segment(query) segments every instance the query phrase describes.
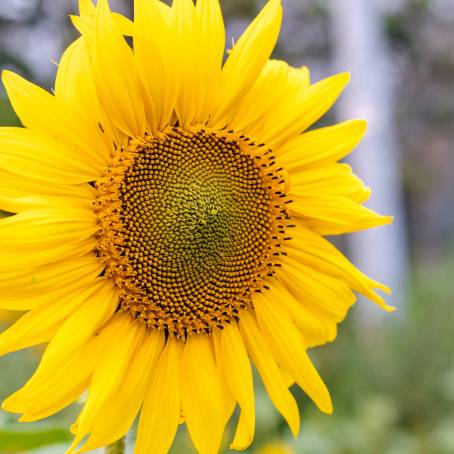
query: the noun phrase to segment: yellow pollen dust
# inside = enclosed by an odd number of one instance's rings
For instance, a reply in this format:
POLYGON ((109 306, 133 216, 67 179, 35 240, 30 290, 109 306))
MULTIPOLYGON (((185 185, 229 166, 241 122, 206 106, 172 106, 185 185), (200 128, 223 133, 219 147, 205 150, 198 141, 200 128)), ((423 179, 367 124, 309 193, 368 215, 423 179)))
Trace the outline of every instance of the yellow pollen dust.
POLYGON ((96 208, 99 217, 98 254, 105 265, 105 274, 114 280, 120 291, 120 310, 128 312, 151 328, 164 329, 169 334, 183 339, 192 334, 209 333, 215 326, 220 328, 236 319, 241 311, 252 307, 251 294, 266 287, 266 279, 273 275, 276 261, 290 221, 286 208, 288 201, 284 192, 284 179, 269 150, 231 132, 222 135, 208 130, 184 131, 179 128, 169 128, 161 136, 130 140, 128 148, 119 149, 105 176, 96 183, 98 194, 96 208))

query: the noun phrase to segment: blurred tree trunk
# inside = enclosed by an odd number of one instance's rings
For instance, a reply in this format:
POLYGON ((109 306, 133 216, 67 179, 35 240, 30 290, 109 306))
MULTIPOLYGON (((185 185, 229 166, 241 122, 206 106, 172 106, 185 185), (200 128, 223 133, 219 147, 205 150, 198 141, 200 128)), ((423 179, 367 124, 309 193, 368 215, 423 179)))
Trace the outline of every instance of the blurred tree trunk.
MULTIPOLYGON (((352 82, 339 102, 338 116, 342 119, 360 117, 368 120, 368 130, 365 140, 349 159, 355 171, 373 190, 372 196, 367 205, 382 214, 390 214, 395 217, 392 225, 350 235, 347 242, 352 261, 372 277, 392 287, 393 295, 388 300, 390 304, 397 306, 399 316, 405 316, 405 301, 407 270, 407 244, 405 220, 400 183, 400 158, 396 135, 394 109, 393 82, 394 77, 389 61, 382 16, 377 0, 330 0, 330 9, 332 24, 335 66, 337 70, 350 70, 352 74, 352 82)), ((373 326, 378 324, 382 319, 381 312, 362 303, 357 311, 360 323, 373 326)))

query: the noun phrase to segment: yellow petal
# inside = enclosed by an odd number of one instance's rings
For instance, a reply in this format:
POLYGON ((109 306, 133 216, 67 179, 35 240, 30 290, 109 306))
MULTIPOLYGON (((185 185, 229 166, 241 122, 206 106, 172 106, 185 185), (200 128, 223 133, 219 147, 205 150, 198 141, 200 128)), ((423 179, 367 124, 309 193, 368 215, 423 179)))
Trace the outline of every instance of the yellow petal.
POLYGON ((172 19, 173 25, 176 35, 177 44, 175 48, 178 53, 178 59, 180 60, 179 73, 180 80, 179 87, 179 93, 175 110, 180 124, 184 127, 189 126, 197 117, 203 104, 205 97, 205 87, 202 85, 200 65, 203 64, 198 53, 199 51, 199 40, 198 25, 196 21, 196 13, 194 4, 192 0, 174 0, 172 7, 172 19))
POLYGON ((18 75, 8 71, 3 71, 2 79, 13 107, 23 125, 38 132, 44 133, 54 137, 71 146, 76 146, 84 161, 89 162, 96 160, 97 165, 105 165, 106 161, 102 154, 92 150, 103 150, 105 145, 102 138, 102 134, 98 127, 91 125, 66 106, 63 102, 41 88, 27 81, 18 75))
MULTIPOLYGON (((93 4, 91 0, 79 0, 79 7, 80 17, 72 16, 72 18, 76 18, 76 24, 80 25, 83 21, 84 25, 81 32, 82 34, 89 28, 94 28, 94 17, 96 13, 96 8, 93 4)), ((117 13, 112 13, 112 16, 117 27, 122 34, 126 36, 132 36, 134 24, 131 20, 121 14, 117 13)))
POLYGON ((233 110, 228 122, 230 127, 235 130, 243 130, 247 128, 248 135, 252 129, 260 122, 265 122, 271 108, 275 108, 276 104, 282 101, 282 93, 280 89, 286 83, 289 72, 289 67, 287 63, 277 60, 268 60, 259 77, 252 87, 239 102, 238 108, 233 110))
POLYGON ((119 297, 117 288, 111 282, 104 280, 96 280, 94 284, 89 286, 88 292, 85 292, 85 301, 64 321, 59 329, 46 349, 41 362, 40 367, 49 368, 66 357, 70 356, 88 341, 97 330, 98 330, 111 318, 118 306, 118 301, 119 297))
POLYGON ((150 376, 164 345, 164 335, 162 331, 153 330, 147 332, 142 343, 137 349, 124 378, 116 392, 106 402, 98 414, 90 437, 79 452, 87 452, 111 444, 126 434, 138 413, 143 402, 146 389, 150 382, 150 376))
POLYGON ((322 194, 318 196, 310 197, 293 196, 292 202, 289 206, 290 211, 299 218, 303 226, 312 230, 322 235, 334 235, 343 234, 389 224, 392 222, 392 217, 379 215, 368 208, 358 204, 349 198, 338 196, 334 196, 322 194))
POLYGON ((72 259, 84 256, 92 251, 96 245, 94 238, 88 238, 81 241, 63 245, 54 243, 49 245, 44 248, 29 249, 26 254, 18 254, 16 248, 0 248, 0 271, 4 272, 7 271, 21 270, 25 268, 33 268, 52 263, 61 262, 63 257, 66 259, 72 259))
POLYGON ((127 371, 138 346, 141 342, 145 333, 146 327, 141 323, 131 318, 129 314, 117 313, 106 326, 98 336, 108 338, 108 345, 98 363, 93 373, 90 383, 88 396, 83 409, 78 419, 76 435, 69 451, 78 445, 87 434, 92 430, 99 412, 107 401, 114 393, 122 381, 127 371))
POLYGON ((300 422, 299 411, 295 400, 286 385, 275 359, 270 352, 268 347, 262 335, 252 314, 243 310, 240 320, 240 329, 244 339, 250 356, 254 362, 263 382, 269 396, 276 408, 286 420, 295 438, 299 432, 300 422))
POLYGON ((276 119, 281 120, 282 115, 287 115, 287 108, 294 103, 295 98, 300 97, 302 92, 309 87, 309 74, 307 68, 292 68, 286 62, 278 60, 269 60, 266 64, 256 82, 251 89, 239 102, 238 106, 232 112, 233 116, 229 121, 229 127, 236 130, 244 130, 245 135, 261 142, 267 131, 273 126, 276 119))
MULTIPOLYGON (((22 292, 18 295, 11 291, 3 295, 0 296, 0 308, 12 311, 29 311, 35 309, 39 306, 46 305, 46 306, 55 301, 62 301, 68 294, 72 295, 84 291, 85 279, 79 279, 78 281, 66 283, 64 288, 59 287, 55 290, 51 291, 47 291, 43 293, 39 292, 22 292)), ((54 333, 53 332, 49 339, 53 337, 54 333)), ((55 333, 56 331, 58 327, 55 327, 55 333)))
POLYGON ((227 376, 229 372, 225 367, 224 363, 222 350, 221 345, 221 329, 214 329, 211 335, 211 338, 213 343, 216 367, 218 371, 220 377, 221 387, 223 391, 223 394, 225 406, 225 421, 229 420, 233 413, 237 404, 237 401, 230 390, 230 387, 227 380, 227 376))
POLYGON ((63 358, 58 364, 51 367, 39 367, 24 387, 9 397, 2 406, 5 410, 16 413, 24 413, 22 421, 33 421, 44 418, 60 410, 75 400, 83 391, 87 387, 89 378, 101 358, 104 354, 104 350, 109 339, 105 336, 93 336, 88 343, 73 355, 63 358))
POLYGON ((223 397, 223 391, 220 384, 220 377, 216 368, 210 340, 207 336, 190 336, 187 340, 183 351, 181 369, 181 395, 182 409, 190 436, 200 454, 213 454, 219 451, 226 422, 224 418, 225 416, 223 397))
MULTIPOLYGON (((132 51, 117 28, 106 0, 99 0, 96 15, 95 37, 93 61, 93 70, 97 91, 101 102, 106 112, 118 129, 130 137, 139 137, 143 136, 146 128, 145 109, 143 101, 141 85, 135 64, 132 51)), ((156 125, 151 125, 153 131, 156 125)))
POLYGON ((150 99, 153 104, 157 121, 157 127, 162 129, 169 124, 176 102, 179 90, 180 79, 178 54, 176 46, 177 42, 174 36, 174 31, 170 25, 170 8, 159 0, 135 0, 134 5, 135 14, 134 33, 134 55, 137 67, 150 99))
POLYGON ((38 339, 49 330, 63 323, 73 312, 79 308, 93 289, 93 285, 98 285, 94 282, 86 281, 85 286, 89 289, 84 292, 75 295, 69 294, 64 299, 55 301, 52 303, 40 306, 20 318, 18 321, 5 331, 0 334, 0 354, 3 355, 10 352, 29 347, 36 344, 38 339))
POLYGON ((11 172, 21 176, 57 184, 78 184, 96 180, 102 172, 102 166, 94 167, 95 163, 93 161, 89 164, 84 161, 84 157, 78 154, 74 150, 62 143, 46 135, 22 128, 4 127, 0 129, 0 167, 11 172))
MULTIPOLYGON (((279 281, 275 281, 271 290, 273 299, 274 299, 283 305, 300 331, 305 343, 308 348, 324 344, 333 341, 337 334, 337 321, 332 317, 330 317, 311 307, 311 301, 307 301, 303 298, 299 299, 293 294, 283 285, 279 281)), ((294 383, 293 377, 288 381, 294 383)))
POLYGON ((240 405, 241 411, 240 421, 237 430, 235 438, 230 449, 242 450, 246 449, 252 442, 255 430, 255 420, 254 393, 252 372, 248 355, 238 328, 236 323, 226 325, 220 333, 221 339, 221 346, 223 365, 226 371, 226 377, 232 393, 240 405))
POLYGON ((35 178, 26 178, 0 169, 0 194, 6 197, 13 198, 22 198, 36 196, 45 196, 75 198, 93 201, 96 197, 96 189, 89 184, 71 185, 60 185, 43 182, 35 178))
POLYGON ((175 0, 172 9, 172 18, 176 34, 176 42, 177 57, 180 62, 179 69, 179 94, 176 106, 176 114, 181 125, 188 126, 193 123, 205 123, 209 117, 220 76, 225 44, 225 35, 222 15, 218 0, 202 0, 197 2, 196 8, 192 0, 175 0))
POLYGON ((379 289, 390 294, 390 289, 386 286, 368 277, 354 266, 342 253, 327 240, 320 236, 306 229, 301 228, 297 228, 292 231, 292 241, 289 241, 287 245, 292 249, 291 255, 301 262, 321 272, 345 281, 353 289, 360 292, 372 300, 387 311, 393 309, 385 303, 381 297, 374 292, 374 289, 379 289))
POLYGON ((334 125, 309 131, 290 140, 281 147, 276 150, 280 164, 290 171, 305 168, 316 167, 332 163, 338 161, 346 156, 356 147, 363 137, 366 131, 367 126, 367 122, 363 120, 350 120, 334 125))
POLYGON ((183 343, 170 336, 153 372, 141 413, 138 429, 135 451, 136 454, 167 454, 172 444, 177 430, 181 412, 180 389, 180 366, 183 343))
POLYGON ((198 55, 201 63, 199 76, 201 84, 200 94, 204 93, 204 103, 200 102, 200 111, 198 117, 199 123, 205 123, 212 113, 214 100, 217 91, 225 49, 225 31, 221 8, 220 9, 219 0, 198 0, 196 4, 196 10, 198 22, 199 34, 199 44, 198 55))
POLYGON ((332 317, 338 322, 344 318, 348 309, 356 301, 356 296, 345 281, 328 275, 290 256, 282 257, 282 262, 286 267, 278 272, 279 277, 290 291, 300 298, 303 304, 313 311, 319 311, 324 315, 328 317, 332 317))
POLYGON ((270 0, 257 17, 242 35, 231 51, 227 60, 222 70, 216 104, 216 110, 210 125, 226 126, 226 116, 232 107, 249 91, 264 67, 277 41, 282 19, 282 8, 280 0, 270 0))
POLYGON ((53 263, 35 268, 27 268, 16 270, 12 270, 0 274, 0 295, 3 297, 30 297, 37 293, 46 293, 82 281, 80 280, 89 281, 93 280, 101 274, 104 266, 94 254, 92 254, 72 260, 66 260, 60 263, 53 263))
POLYGON ((332 413, 332 402, 328 391, 306 352, 306 347, 298 330, 290 317, 283 307, 275 302, 270 302, 266 293, 255 295, 254 302, 254 306, 259 326, 270 348, 278 362, 293 376, 298 384, 309 396, 314 401, 321 411, 328 413, 332 413))
POLYGON ((17 250, 22 250, 36 248, 43 248, 47 245, 52 246, 56 244, 67 243, 76 243, 85 239, 94 234, 97 228, 95 213, 91 210, 72 208, 67 208, 63 210, 54 209, 31 210, 27 211, 0 220, 0 243, 5 249, 14 248, 17 250))
MULTIPOLYGON (((17 191, 11 191, 7 189, 4 193, 0 193, 0 209, 12 213, 20 213, 26 211, 36 211, 46 209, 59 207, 61 208, 92 209, 94 199, 87 200, 86 198, 61 197, 47 196, 39 196, 15 197, 7 194, 17 194, 17 191)), ((75 192, 78 193, 77 188, 75 188, 75 192)))
POLYGON ((293 196, 306 197, 313 197, 322 194, 347 197, 358 203, 362 203, 368 199, 371 193, 370 189, 365 187, 361 179, 354 175, 351 168, 348 164, 343 164, 335 163, 329 165, 295 171, 290 172, 290 176, 289 180, 290 188, 287 194, 292 198, 293 196))
POLYGON ((284 113, 280 109, 275 113, 271 112, 269 118, 269 128, 264 132, 263 141, 274 150, 286 142, 304 131, 328 111, 346 86, 350 78, 349 73, 342 73, 323 80, 313 85, 302 91, 300 95, 294 98, 293 102, 288 104, 284 113))
POLYGON ((95 7, 92 2, 92 0, 79 0, 79 10, 81 15, 90 15, 95 13, 95 7))

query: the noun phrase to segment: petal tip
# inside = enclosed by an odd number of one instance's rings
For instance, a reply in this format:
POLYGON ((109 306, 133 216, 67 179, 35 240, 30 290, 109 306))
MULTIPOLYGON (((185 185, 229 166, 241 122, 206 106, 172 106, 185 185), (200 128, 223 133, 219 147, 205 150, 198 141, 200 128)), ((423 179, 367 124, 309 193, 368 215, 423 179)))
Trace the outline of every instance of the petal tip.
POLYGON ((318 406, 321 412, 322 412, 329 415, 333 414, 334 409, 331 397, 328 390, 326 390, 327 394, 324 400, 323 401, 318 403, 318 406))
POLYGON ((341 80, 346 84, 348 84, 350 82, 351 78, 351 73, 348 71, 337 74, 338 75, 340 80, 341 80))
POLYGON ((358 132, 358 133, 362 138, 366 132, 368 128, 368 121, 365 119, 354 119, 350 121, 352 122, 352 124, 358 132))

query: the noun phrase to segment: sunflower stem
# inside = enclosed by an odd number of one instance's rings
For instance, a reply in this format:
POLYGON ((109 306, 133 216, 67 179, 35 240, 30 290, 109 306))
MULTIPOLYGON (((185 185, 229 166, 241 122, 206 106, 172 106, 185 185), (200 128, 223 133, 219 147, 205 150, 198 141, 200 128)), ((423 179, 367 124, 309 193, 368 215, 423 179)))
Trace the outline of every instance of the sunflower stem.
POLYGON ((121 439, 110 445, 105 448, 105 454, 124 454, 125 452, 125 438, 121 438, 121 439))

